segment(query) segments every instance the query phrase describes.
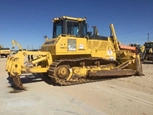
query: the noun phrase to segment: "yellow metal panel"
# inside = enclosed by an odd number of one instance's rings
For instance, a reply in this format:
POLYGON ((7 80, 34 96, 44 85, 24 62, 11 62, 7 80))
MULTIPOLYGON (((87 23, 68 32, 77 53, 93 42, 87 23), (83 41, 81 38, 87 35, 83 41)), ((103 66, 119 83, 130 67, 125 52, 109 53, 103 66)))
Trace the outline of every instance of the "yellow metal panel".
POLYGON ((41 68, 41 66, 37 66, 37 67, 30 68, 26 68, 27 73, 28 72, 35 73, 43 73, 48 72, 46 71, 50 68, 41 68))
POLYGON ((56 48, 56 55, 63 55, 61 54, 66 55, 64 54, 69 55, 73 54, 71 55, 78 54, 89 54, 87 51, 87 39, 85 38, 80 38, 67 36, 65 37, 61 37, 57 43, 56 46, 55 50, 56 48))

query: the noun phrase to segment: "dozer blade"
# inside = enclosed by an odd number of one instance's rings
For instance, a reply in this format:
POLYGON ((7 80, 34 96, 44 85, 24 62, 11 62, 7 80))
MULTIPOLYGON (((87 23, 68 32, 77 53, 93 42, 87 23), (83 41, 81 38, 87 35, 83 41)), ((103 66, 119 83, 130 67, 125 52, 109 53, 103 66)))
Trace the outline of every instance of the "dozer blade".
POLYGON ((137 75, 142 76, 144 76, 142 68, 141 59, 140 61, 140 56, 138 54, 136 57, 136 65, 137 75))
POLYGON ((96 76, 99 77, 111 77, 124 76, 128 76, 135 75, 136 71, 137 70, 128 69, 124 69, 126 70, 105 70, 91 71, 89 73, 90 78, 91 76, 96 77, 96 76))
POLYGON ((16 87, 22 90, 26 90, 26 89, 23 85, 19 76, 13 76, 12 78, 14 83, 16 87))
POLYGON ((134 61, 133 66, 131 69, 130 66, 127 70, 125 67, 129 67, 127 66, 131 64, 127 61, 127 63, 120 64, 122 65, 120 66, 124 68, 120 68, 112 70, 101 70, 95 71, 97 70, 93 71, 89 71, 89 77, 93 77, 91 76, 96 77, 96 76, 99 77, 110 77, 125 76, 130 76, 135 75, 142 76, 144 75, 142 69, 142 65, 140 60, 140 56, 138 55, 136 55, 135 62, 134 61))

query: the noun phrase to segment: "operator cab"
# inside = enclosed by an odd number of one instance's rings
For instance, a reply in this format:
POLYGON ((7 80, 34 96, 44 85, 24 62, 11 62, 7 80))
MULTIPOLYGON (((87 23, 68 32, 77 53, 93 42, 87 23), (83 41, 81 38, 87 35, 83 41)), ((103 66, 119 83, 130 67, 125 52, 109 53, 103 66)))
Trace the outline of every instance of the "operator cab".
POLYGON ((145 42, 144 46, 147 48, 153 48, 153 42, 145 42))
POLYGON ((53 22, 53 38, 59 37, 58 36, 63 34, 68 35, 72 35, 78 37, 83 37, 87 36, 87 29, 86 18, 76 18, 65 16, 63 16, 59 18, 54 18, 52 22, 53 22))

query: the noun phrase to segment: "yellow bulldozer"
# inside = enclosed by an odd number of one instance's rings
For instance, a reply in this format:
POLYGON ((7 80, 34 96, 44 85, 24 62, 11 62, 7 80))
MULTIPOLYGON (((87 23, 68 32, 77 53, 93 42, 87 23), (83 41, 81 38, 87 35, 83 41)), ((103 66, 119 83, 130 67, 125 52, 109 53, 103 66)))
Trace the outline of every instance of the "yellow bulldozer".
POLYGON ((1 44, 0 47, 0 58, 4 56, 7 57, 10 55, 10 49, 8 48, 4 48, 1 44))
POLYGON ((120 43, 117 38, 113 24, 110 24, 111 35, 108 37, 98 35, 98 30, 94 25, 93 29, 93 33, 87 31, 87 27, 86 18, 79 18, 64 16, 61 17, 55 18, 52 20, 53 24, 53 38, 49 39, 45 36, 46 40, 41 47, 41 51, 20 51, 13 56, 8 57, 6 64, 6 70, 16 86, 21 89, 25 89, 22 83, 20 78, 21 74, 26 73, 34 73, 41 74, 49 76, 54 83, 63 86, 98 81, 104 78, 109 77, 119 77, 126 76, 139 75, 139 76, 143 75, 142 68, 139 55, 135 53, 136 47, 125 46, 120 43), (26 57, 31 57, 30 59, 26 57))

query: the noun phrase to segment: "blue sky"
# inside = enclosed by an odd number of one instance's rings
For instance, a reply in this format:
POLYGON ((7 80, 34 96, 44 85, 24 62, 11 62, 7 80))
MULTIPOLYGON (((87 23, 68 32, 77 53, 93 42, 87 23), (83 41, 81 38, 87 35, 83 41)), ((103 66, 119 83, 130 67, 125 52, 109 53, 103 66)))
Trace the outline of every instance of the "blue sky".
POLYGON ((14 39, 21 44, 23 48, 27 48, 28 45, 29 48, 39 48, 44 41, 43 35, 47 35, 50 39, 52 36, 52 22, 51 22, 54 17, 59 17, 64 15, 76 17, 87 17, 87 22, 89 25, 88 31, 92 31, 92 27, 93 25, 97 26, 100 35, 108 36, 110 35, 109 24, 112 23, 114 24, 116 32, 118 38, 123 44, 134 43, 138 43, 142 44, 146 41, 148 37, 147 33, 149 33, 149 37, 152 42, 153 40, 153 0, 0 0, 0 44, 6 47, 12 47, 11 40, 14 39))

